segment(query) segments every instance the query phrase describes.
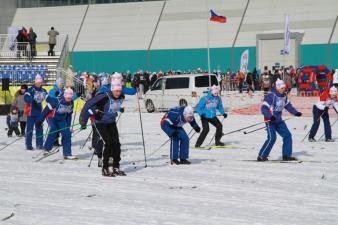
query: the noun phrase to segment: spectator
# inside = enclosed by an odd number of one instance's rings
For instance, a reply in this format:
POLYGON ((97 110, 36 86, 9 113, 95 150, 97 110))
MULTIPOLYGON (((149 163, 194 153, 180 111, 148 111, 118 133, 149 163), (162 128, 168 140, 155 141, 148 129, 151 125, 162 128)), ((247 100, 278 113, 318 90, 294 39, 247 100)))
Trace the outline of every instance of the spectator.
POLYGON ((17 47, 17 58, 21 58, 21 54, 22 52, 24 56, 25 55, 24 52, 24 47, 25 37, 23 33, 23 30, 19 30, 18 33, 17 37, 16 35, 17 47))
POLYGON ((37 36, 35 32, 34 32, 32 27, 30 27, 28 36, 29 44, 30 44, 31 56, 30 54, 31 58, 32 58, 37 55, 36 52, 36 42, 37 36))
POLYGON ((24 101, 24 97, 26 90, 27 92, 28 86, 26 85, 22 85, 20 89, 15 94, 15 98, 13 103, 12 106, 17 108, 18 110, 18 114, 20 126, 20 131, 21 129, 20 135, 23 136, 25 135, 26 124, 27 118, 24 112, 26 107, 26 102, 24 101))
POLYGON ((56 44, 56 36, 59 35, 59 32, 55 30, 54 31, 54 27, 51 27, 51 31, 50 29, 47 34, 48 34, 49 38, 49 47, 48 56, 55 56, 54 48, 56 44))

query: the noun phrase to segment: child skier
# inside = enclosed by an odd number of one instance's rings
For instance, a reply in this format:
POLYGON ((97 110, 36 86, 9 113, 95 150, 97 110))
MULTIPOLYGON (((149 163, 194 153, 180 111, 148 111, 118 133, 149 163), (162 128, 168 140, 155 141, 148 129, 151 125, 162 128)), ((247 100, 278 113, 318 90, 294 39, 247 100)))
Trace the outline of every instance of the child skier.
POLYGON ((276 140, 276 132, 283 137, 283 160, 287 161, 298 160, 294 157, 292 157, 292 138, 291 134, 282 118, 282 112, 284 108, 289 112, 295 116, 299 117, 303 114, 297 111, 290 103, 287 97, 286 90, 286 86, 283 80, 277 79, 275 86, 270 93, 265 96, 261 111, 264 117, 266 124, 268 137, 264 144, 260 150, 256 161, 267 161, 271 150, 276 140))
POLYGON ((71 121, 74 103, 72 99, 74 94, 72 88, 67 88, 64 92, 63 96, 56 98, 49 98, 47 105, 44 109, 37 123, 38 126, 41 126, 46 117, 50 128, 47 138, 44 145, 44 149, 47 153, 52 150, 56 135, 59 129, 62 136, 62 142, 64 159, 71 160, 78 159, 72 155, 71 146, 71 130, 70 132, 71 121))
POLYGON ((171 160, 171 164, 190 164, 190 161, 186 160, 189 158, 189 138, 184 129, 183 130, 183 125, 188 122, 192 126, 194 130, 198 133, 200 132, 200 128, 197 124, 194 118, 194 110, 190 105, 185 107, 177 107, 172 109, 162 118, 161 123, 161 129, 171 138, 170 155, 171 160), (179 156, 180 162, 178 159, 179 156))
POLYGON ((318 102, 313 106, 313 120, 314 122, 311 128, 308 140, 310 141, 308 142, 317 142, 314 138, 318 130, 320 123, 320 117, 322 117, 324 123, 325 137, 325 141, 328 142, 334 142, 334 139, 332 139, 332 134, 330 122, 329 118, 329 114, 328 112, 329 108, 334 108, 337 114, 338 112, 338 97, 337 88, 333 86, 330 88, 325 89, 323 93, 321 95, 318 102))
POLYGON ((195 147, 200 147, 205 139, 209 131, 209 123, 216 127, 215 145, 220 146, 224 146, 224 144, 220 140, 222 136, 222 124, 216 116, 216 112, 217 108, 221 115, 226 119, 227 115, 224 111, 221 98, 219 95, 219 89, 217 86, 213 85, 211 89, 211 92, 208 92, 208 95, 203 97, 201 99, 196 107, 197 112, 201 118, 202 124, 203 129, 196 143, 195 147))
POLYGON ((98 135, 98 136, 102 141, 104 145, 103 156, 102 175, 111 177, 118 176, 123 176, 127 175, 120 169, 120 159, 121 151, 118 132, 117 130, 116 123, 117 112, 125 112, 121 105, 123 101, 121 97, 122 89, 122 85, 120 81, 114 80, 111 85, 111 91, 104 93, 99 94, 93 98, 86 102, 81 112, 80 119, 81 128, 85 129, 89 117, 94 117, 95 119, 92 124, 98 135), (113 157, 113 168, 110 168, 109 164, 109 157, 113 157))
POLYGON ((12 136, 13 130, 17 136, 20 136, 20 132, 18 128, 19 124, 19 118, 18 109, 16 107, 12 107, 11 112, 7 115, 7 119, 8 133, 7 132, 8 137, 12 137, 12 136))
POLYGON ((46 91, 42 86, 43 80, 41 76, 40 75, 36 75, 35 80, 35 84, 30 88, 25 93, 24 99, 27 104, 26 105, 25 114, 27 117, 27 121, 26 138, 25 143, 26 141, 26 149, 29 150, 33 150, 32 143, 33 129, 35 125, 36 131, 36 148, 38 149, 42 149, 43 147, 43 128, 41 124, 41 126, 37 126, 36 122, 37 122, 42 110, 42 103, 47 97, 48 96, 46 91))

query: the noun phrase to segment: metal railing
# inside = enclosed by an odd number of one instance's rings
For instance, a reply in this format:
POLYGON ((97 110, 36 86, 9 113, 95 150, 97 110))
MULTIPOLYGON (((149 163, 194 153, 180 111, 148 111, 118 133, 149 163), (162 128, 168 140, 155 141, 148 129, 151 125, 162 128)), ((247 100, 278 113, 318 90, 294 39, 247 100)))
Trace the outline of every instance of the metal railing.
POLYGON ((76 73, 69 72, 67 71, 63 68, 57 68, 56 71, 56 80, 61 79, 65 82, 65 86, 73 88, 74 92, 84 94, 86 89, 83 81, 77 77, 76 78, 76 73))
MULTIPOLYGON (((18 35, 10 34, 0 34, 0 58, 3 60, 7 58, 11 59, 16 58, 17 58, 18 54, 17 52, 20 51, 21 58, 19 59, 31 59, 31 54, 30 46, 29 42, 25 42, 19 43, 17 42, 16 37, 18 35)), ((48 38, 47 33, 44 38, 38 38, 38 39, 36 43, 37 49, 36 55, 39 56, 47 56, 48 54, 49 47, 48 42, 48 38)), ((57 39, 56 44, 54 47, 54 51, 56 56, 60 56, 62 52, 65 47, 65 43, 67 43, 67 48, 68 46, 68 35, 59 35, 55 38, 57 39)))
POLYGON ((64 67, 66 59, 68 55, 69 51, 69 39, 67 34, 66 37, 64 41, 62 49, 60 54, 60 58, 58 64, 57 63, 57 68, 61 68, 64 67))

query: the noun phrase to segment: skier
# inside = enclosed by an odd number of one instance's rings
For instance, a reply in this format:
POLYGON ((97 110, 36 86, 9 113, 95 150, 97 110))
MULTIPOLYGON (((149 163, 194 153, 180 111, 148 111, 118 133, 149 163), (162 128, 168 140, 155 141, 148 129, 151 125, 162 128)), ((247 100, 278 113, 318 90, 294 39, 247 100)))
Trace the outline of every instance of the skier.
MULTIPOLYGON (((102 155, 103 143, 100 139, 97 132, 95 128, 93 128, 92 141, 92 148, 94 148, 97 156, 98 156, 98 167, 102 167, 102 155)), ((123 85, 123 76, 119 73, 116 72, 112 75, 111 80, 113 82, 118 82, 122 84, 122 91, 121 98, 124 99, 124 95, 135 95, 137 92, 136 88, 132 87, 133 88, 129 88, 123 85)), ((109 80, 105 79, 97 93, 97 95, 102 93, 106 93, 110 92, 111 88, 111 84, 107 82, 109 80)))
POLYGON ((332 134, 328 110, 332 107, 338 114, 338 96, 337 89, 334 85, 330 88, 326 88, 324 91, 320 96, 319 100, 313 107, 313 120, 314 122, 311 128, 308 140, 310 141, 308 142, 317 142, 314 138, 318 130, 320 123, 320 117, 322 117, 324 123, 325 137, 325 141, 328 142, 334 142, 334 139, 332 139, 332 134))
POLYGON ((40 116, 42 109, 42 102, 46 99, 48 95, 46 90, 42 87, 43 80, 41 76, 40 75, 36 75, 35 80, 35 84, 30 88, 25 93, 24 99, 26 103, 25 115, 27 116, 27 122, 26 137, 25 142, 27 151, 28 150, 33 150, 32 143, 33 129, 35 125, 36 133, 36 148, 38 149, 42 149, 43 147, 43 127, 41 126, 37 126, 36 122, 37 122, 39 116, 40 116))
POLYGON ((276 83, 271 92, 264 97, 264 101, 261 110, 265 120, 268 134, 267 139, 262 147, 259 152, 257 159, 257 161, 267 161, 270 153, 276 140, 276 132, 283 137, 283 160, 285 161, 298 160, 292 156, 292 138, 291 134, 282 118, 282 112, 284 108, 289 112, 295 116, 299 117, 303 114, 297 111, 288 100, 286 92, 286 86, 283 80, 277 79, 276 83))
POLYGON ((183 130, 183 125, 188 122, 192 126, 194 130, 198 133, 200 132, 200 128, 196 122, 194 118, 194 110, 190 105, 185 107, 180 107, 172 108, 169 112, 165 114, 161 120, 161 129, 171 138, 170 155, 171 160, 171 164, 190 164, 191 162, 187 160, 189 157, 189 138, 184 129, 183 130), (179 156, 180 162, 178 159, 179 156))
POLYGON ((217 108, 221 115, 226 119, 227 115, 224 111, 221 98, 219 95, 219 89, 217 86, 213 85, 211 89, 212 90, 208 92, 207 96, 204 96, 199 102, 196 107, 196 110, 200 117, 201 117, 202 125, 203 130, 197 140, 195 147, 197 148, 201 146, 207 135, 209 131, 209 123, 216 127, 215 145, 218 146, 224 146, 224 144, 220 140, 222 136, 222 124, 216 116, 216 112, 217 108))
POLYGON ((7 133, 8 137, 12 137, 13 130, 17 136, 20 136, 20 132, 18 127, 19 125, 19 117, 18 110, 14 105, 11 110, 9 114, 8 113, 7 118, 6 120, 8 128, 8 132, 7 133))
POLYGON ((94 117, 95 119, 92 124, 98 135, 104 144, 103 158, 102 173, 103 176, 122 176, 126 175, 120 168, 120 159, 121 151, 118 132, 116 125, 117 112, 124 113, 124 108, 121 106, 122 102, 122 83, 116 80, 113 80, 111 86, 111 91, 104 93, 99 94, 85 103, 80 115, 80 120, 81 128, 85 129, 89 117, 94 117), (109 157, 113 157, 113 166, 112 171, 109 165, 109 157))
MULTIPOLYGON (((56 84, 53 87, 49 92, 48 95, 48 99, 47 97, 46 101, 49 102, 51 98, 55 98, 62 97, 64 93, 65 89, 65 84, 63 79, 59 78, 56 80, 56 84)), ((55 139, 54 146, 61 146, 61 144, 59 142, 59 140, 60 132, 57 132, 55 136, 55 139)), ((78 93, 77 94, 73 94, 73 96, 72 100, 74 101, 82 94, 78 93)), ((53 99, 52 101, 54 101, 53 99)))
POLYGON ((72 88, 67 88, 64 92, 62 96, 55 98, 51 98, 47 104, 37 122, 37 126, 41 126, 46 117, 50 128, 47 138, 44 145, 45 155, 52 150, 53 146, 58 130, 59 130, 62 136, 62 140, 63 152, 64 159, 71 160, 77 159, 77 157, 72 155, 71 146, 71 133, 70 129, 73 109, 74 103, 72 99, 74 94, 72 88))

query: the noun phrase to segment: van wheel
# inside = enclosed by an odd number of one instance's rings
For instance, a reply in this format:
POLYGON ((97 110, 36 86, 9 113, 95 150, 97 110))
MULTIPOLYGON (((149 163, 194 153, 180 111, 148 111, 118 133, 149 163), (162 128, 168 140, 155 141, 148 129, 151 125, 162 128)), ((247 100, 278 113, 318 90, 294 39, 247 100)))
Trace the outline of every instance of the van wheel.
POLYGON ((152 100, 147 100, 146 103, 146 108, 147 112, 151 113, 155 111, 155 108, 153 103, 152 100))
POLYGON ((186 100, 185 99, 181 99, 179 102, 179 105, 182 106, 187 106, 188 105, 186 100))

